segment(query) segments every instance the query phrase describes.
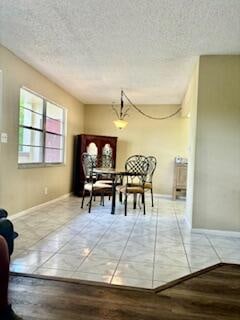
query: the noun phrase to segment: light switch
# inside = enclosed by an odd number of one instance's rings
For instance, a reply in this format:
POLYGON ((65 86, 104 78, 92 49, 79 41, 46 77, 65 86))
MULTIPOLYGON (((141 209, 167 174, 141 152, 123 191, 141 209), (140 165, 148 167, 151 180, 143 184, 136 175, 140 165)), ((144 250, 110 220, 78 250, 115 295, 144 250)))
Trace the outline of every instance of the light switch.
POLYGON ((6 133, 1 133, 1 143, 8 143, 8 134, 6 133))

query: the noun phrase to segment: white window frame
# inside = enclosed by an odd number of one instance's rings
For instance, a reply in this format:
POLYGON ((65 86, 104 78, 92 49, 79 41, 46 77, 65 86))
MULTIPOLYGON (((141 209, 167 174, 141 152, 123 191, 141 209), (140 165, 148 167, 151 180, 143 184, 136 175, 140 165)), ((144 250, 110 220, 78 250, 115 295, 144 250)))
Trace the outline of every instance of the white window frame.
MULTIPOLYGON (((43 101, 43 128, 38 130, 34 129, 43 133, 43 147, 42 162, 32 163, 29 162, 25 163, 19 163, 18 161, 18 168, 24 168, 43 167, 62 166, 66 165, 66 147, 67 125, 67 109, 54 101, 51 100, 28 88, 24 86, 20 88, 19 93, 18 119, 18 151, 17 153, 19 157, 19 128, 26 128, 32 130, 35 130, 31 128, 27 126, 22 125, 19 123, 20 117, 20 97, 21 89, 26 91, 42 99, 43 101), (62 152, 63 152, 62 158, 62 162, 45 162, 45 151, 46 147, 45 143, 46 137, 46 133, 51 133, 46 130, 46 121, 47 103, 50 103, 54 105, 63 110, 63 130, 62 134, 59 134, 59 136, 61 136, 63 140, 62 152)), ((55 133, 52 134, 58 135, 55 133)))

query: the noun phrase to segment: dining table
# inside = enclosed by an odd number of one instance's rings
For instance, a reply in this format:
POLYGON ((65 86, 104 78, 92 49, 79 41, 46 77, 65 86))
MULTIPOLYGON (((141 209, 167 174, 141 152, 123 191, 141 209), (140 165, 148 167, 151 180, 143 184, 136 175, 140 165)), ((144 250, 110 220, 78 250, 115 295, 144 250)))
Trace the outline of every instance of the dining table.
MULTIPOLYGON (((127 171, 123 169, 111 168, 97 167, 93 169, 93 173, 94 173, 98 176, 110 176, 112 181, 112 197, 111 214, 115 214, 116 200, 116 187, 119 182, 122 183, 124 175, 125 176, 136 176, 136 173, 127 171)), ((122 195, 120 192, 120 201, 122 201, 122 195)))

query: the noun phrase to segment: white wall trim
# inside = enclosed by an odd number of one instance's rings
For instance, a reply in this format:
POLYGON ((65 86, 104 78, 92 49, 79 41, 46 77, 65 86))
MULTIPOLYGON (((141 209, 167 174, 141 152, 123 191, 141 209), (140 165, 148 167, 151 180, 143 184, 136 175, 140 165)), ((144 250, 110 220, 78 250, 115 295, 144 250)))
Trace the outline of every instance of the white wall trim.
MULTIPOLYGON (((177 200, 173 200, 173 198, 172 194, 168 194, 154 193, 154 197, 159 198, 172 200, 173 202, 178 200, 182 200, 186 201, 186 197, 182 196, 178 197, 178 199, 177 200)), ((151 196, 150 192, 146 192, 145 190, 145 197, 149 198, 151 196)))
POLYGON ((22 211, 16 213, 12 215, 8 216, 9 220, 14 220, 20 217, 25 216, 25 215, 34 211, 41 208, 53 203, 57 202, 57 201, 65 199, 71 196, 72 193, 68 193, 59 197, 46 202, 40 204, 35 206, 22 211))
MULTIPOLYGON (((172 199, 172 195, 168 194, 166 194, 154 193, 154 197, 159 198, 163 198, 172 199)), ((149 197, 152 195, 148 192, 145 192, 145 197, 149 197)))
POLYGON ((234 231, 217 230, 206 229, 196 228, 192 228, 192 232, 195 233, 203 233, 207 235, 216 235, 228 237, 239 237, 240 239, 240 232, 234 231))
POLYGON ((192 227, 190 222, 186 214, 184 215, 184 219, 189 229, 192 230, 192 227))

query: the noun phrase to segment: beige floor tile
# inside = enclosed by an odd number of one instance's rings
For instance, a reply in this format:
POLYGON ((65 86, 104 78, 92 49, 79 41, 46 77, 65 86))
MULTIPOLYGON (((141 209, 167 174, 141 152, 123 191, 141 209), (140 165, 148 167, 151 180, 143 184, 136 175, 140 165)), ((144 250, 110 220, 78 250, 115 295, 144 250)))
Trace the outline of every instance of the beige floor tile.
POLYGON ((121 276, 115 276, 111 282, 111 284, 125 286, 135 287, 142 288, 146 288, 151 289, 152 287, 152 280, 144 279, 138 279, 121 276))
POLYGON ((99 257, 100 258, 94 257, 88 257, 80 266, 77 271, 81 272, 92 273, 100 274, 105 275, 109 275, 109 276, 113 274, 116 268, 118 261, 119 260, 106 259, 99 257))
POLYGON ((60 276, 95 281, 99 281, 108 283, 112 280, 116 283, 148 288, 169 281, 174 278, 190 272, 186 258, 185 249, 190 261, 192 270, 201 268, 215 262, 215 248, 222 257, 237 260, 239 256, 234 250, 228 251, 237 246, 230 246, 234 241, 221 237, 208 237, 203 234, 193 234, 188 228, 183 217, 185 206, 183 201, 172 201, 168 199, 160 198, 155 198, 155 207, 151 208, 150 198, 146 200, 147 212, 146 216, 142 215, 142 210, 133 210, 131 201, 129 202, 128 217, 123 216, 124 207, 117 202, 116 215, 110 215, 111 201, 106 200, 105 207, 101 207, 97 200, 93 205, 93 210, 89 216, 86 208, 80 209, 81 198, 70 197, 44 207, 14 221, 16 229, 19 228, 20 237, 15 242, 16 251, 12 257, 14 264, 10 267, 25 272, 60 276), (183 236, 184 246, 182 241, 183 236))
POLYGON ((89 273, 77 271, 72 274, 71 278, 81 280, 92 281, 97 282, 110 283, 111 279, 112 279, 112 275, 97 274, 93 273, 89 273))
POLYGON ((85 256, 71 256, 71 258, 70 259, 69 255, 61 254, 55 254, 54 256, 49 259, 46 263, 42 264, 41 268, 42 267, 45 268, 62 269, 60 270, 75 271, 79 267, 81 263, 85 258, 85 256))
POLYGON ((126 277, 139 279, 152 280, 153 274, 153 263, 142 263, 129 261, 125 261, 121 260, 118 266, 114 275, 114 276, 121 277, 126 277))
POLYGON ((188 274, 190 274, 190 269, 187 267, 181 267, 173 265, 163 265, 159 263, 155 263, 154 270, 154 282, 155 280, 163 282, 169 282, 173 280, 175 280, 188 274))
POLYGON ((49 276, 54 276, 64 278, 70 278, 72 276, 73 272, 73 271, 64 270, 58 269, 53 269, 41 267, 36 270, 35 270, 34 274, 49 276))

